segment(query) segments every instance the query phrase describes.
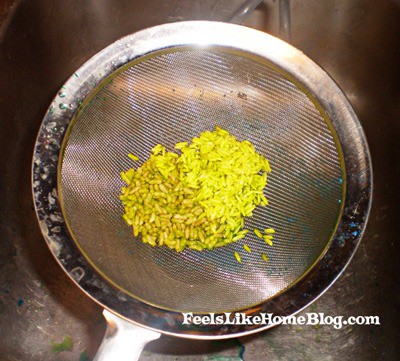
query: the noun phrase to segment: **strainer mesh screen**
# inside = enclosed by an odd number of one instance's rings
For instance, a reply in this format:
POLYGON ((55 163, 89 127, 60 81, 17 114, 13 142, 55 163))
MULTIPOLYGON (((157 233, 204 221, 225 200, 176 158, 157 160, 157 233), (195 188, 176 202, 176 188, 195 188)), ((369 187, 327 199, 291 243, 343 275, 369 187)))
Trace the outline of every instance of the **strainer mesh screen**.
POLYGON ((214 312, 240 309, 261 302, 287 287, 299 278, 319 256, 329 241, 340 214, 340 200, 342 196, 341 167, 337 149, 332 135, 324 119, 311 101, 296 85, 268 66, 253 59, 224 50, 175 49, 140 61, 118 74, 97 93, 77 118, 66 142, 60 171, 63 211, 75 240, 97 269, 117 286, 139 299, 165 309, 198 312, 214 312), (213 130, 216 125, 226 129, 238 139, 252 141, 258 152, 269 158, 272 170, 265 193, 270 202, 267 208, 257 208, 253 217, 245 221, 248 229, 274 227, 277 233, 271 248, 251 232, 243 240, 216 250, 199 252, 190 250, 179 253, 163 247, 153 247, 143 244, 131 234, 131 230, 122 219, 123 210, 118 197, 123 184, 118 174, 133 165, 126 155, 133 152, 143 162, 148 158, 151 148, 160 143, 172 150, 175 143, 189 140, 206 130, 213 130), (234 250, 242 255, 242 264, 237 263, 233 255, 234 250), (242 249, 245 243, 253 250, 249 254, 242 249), (264 251, 270 260, 266 263, 261 257, 264 251))

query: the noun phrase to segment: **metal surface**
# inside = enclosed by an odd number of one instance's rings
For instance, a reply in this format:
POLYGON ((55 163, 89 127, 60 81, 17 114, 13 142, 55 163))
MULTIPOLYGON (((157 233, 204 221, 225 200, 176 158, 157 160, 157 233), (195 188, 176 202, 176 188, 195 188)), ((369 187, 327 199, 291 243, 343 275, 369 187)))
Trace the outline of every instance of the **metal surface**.
POLYGON ((107 328, 105 336, 93 361, 107 361, 111 360, 126 361, 134 361, 138 360, 143 349, 148 342, 159 338, 161 334, 151 331, 135 325, 118 317, 104 309, 103 314, 107 322, 107 328))
POLYGON ((231 16, 227 19, 228 22, 238 24, 242 24, 245 20, 254 10, 262 1, 263 0, 248 0, 231 16))
MULTIPOLYGON (((344 187, 340 158, 332 133, 325 120, 310 99, 288 79, 239 47, 240 27, 223 26, 221 33, 233 33, 230 42, 237 46, 233 53, 230 46, 204 48, 200 50, 195 46, 184 49, 165 43, 156 51, 136 60, 121 72, 117 72, 88 99, 66 133, 61 151, 62 157, 58 177, 58 193, 64 216, 71 234, 83 253, 100 273, 118 288, 130 295, 162 309, 191 312, 220 312, 247 308, 260 303, 289 287, 311 267, 328 245, 340 216, 344 187), (119 173, 132 165, 126 155, 132 152, 143 161, 148 158, 153 146, 160 143, 172 150, 176 142, 189 141, 205 130, 212 130, 219 125, 241 140, 249 139, 259 152, 268 158, 273 170, 268 179, 268 207, 260 207, 246 220, 245 229, 275 228, 274 247, 269 248, 252 231, 241 241, 211 252, 186 251, 178 253, 165 247, 152 247, 141 242, 122 219, 123 209, 119 196, 123 184, 119 173), (247 243, 253 251, 239 264, 233 256, 234 251, 240 252, 247 243), (270 256, 268 266, 260 256, 264 251, 270 256)), ((160 29, 157 33, 183 31, 192 42, 193 33, 202 32, 202 41, 207 40, 207 34, 218 32, 221 24, 207 23, 183 27, 160 29)), ((45 120, 54 127, 64 123, 63 112, 54 110, 54 115, 45 120)), ((36 179, 45 184, 45 189, 40 184, 34 189, 48 197, 47 180, 36 179)), ((48 151, 39 146, 37 157, 46 160, 48 151)), ((66 97, 56 99, 53 108, 65 101, 66 97)), ((134 47, 137 41, 132 38, 124 41, 134 47)), ((113 46, 104 58, 116 53, 113 46)), ((264 48, 276 49, 265 40, 264 48)), ((67 83, 63 92, 70 93, 71 89, 67 83)), ((355 137, 351 144, 363 142, 355 137)))
MULTIPOLYGON (((127 2, 112 6, 105 2, 71 2, 55 5, 47 1, 25 1, 16 11, 7 28, 0 46, 1 154, 1 225, 2 241, 0 245, 1 288, 0 309, 1 339, 1 360, 77 360, 93 353, 98 348, 105 326, 100 309, 77 289, 59 269, 42 241, 31 205, 29 179, 30 153, 41 118, 53 95, 69 75, 94 53, 121 36, 150 25, 179 19, 199 18, 211 18, 212 4, 191 7, 181 3, 171 3, 171 8, 152 7, 148 2, 127 2), (56 354, 51 351, 51 341, 61 341, 65 334, 73 335, 74 349, 56 354)), ((392 1, 373 2, 369 1, 307 1, 292 2, 292 42, 325 68, 346 92, 366 130, 375 169, 375 192, 370 222, 362 243, 350 266, 336 284, 310 310, 332 315, 376 314, 381 317, 381 326, 346 326, 341 331, 325 326, 314 327, 306 326, 281 327, 240 340, 246 348, 244 360, 343 360, 398 360, 399 295, 395 291, 399 274, 398 254, 399 174, 399 128, 397 120, 400 116, 399 95, 400 74, 398 69, 400 31, 398 2, 392 1)), ((236 341, 205 342, 180 340, 164 337, 154 342, 142 356, 142 360, 239 360, 244 348, 236 341)), ((256 11, 247 24, 278 34, 278 8, 272 0, 256 11)))
POLYGON ((283 40, 290 43, 291 41, 291 16, 290 12, 291 6, 290 0, 279 0, 279 37, 283 40))
MULTIPOLYGON (((299 311, 322 294, 343 270, 351 258, 361 238, 368 216, 372 186, 372 178, 369 154, 361 128, 349 103, 328 75, 302 53, 289 45, 264 33, 240 26, 214 22, 182 22, 150 28, 124 38, 106 48, 77 70, 54 99, 41 125, 34 151, 32 176, 34 200, 40 226, 47 243, 62 267, 85 292, 106 308, 139 324, 162 332, 195 338, 244 335, 273 325, 183 326, 181 312, 219 312, 244 310, 250 315, 268 312, 278 315, 288 315, 299 311), (187 140, 217 125, 222 126, 243 140, 249 139, 277 170, 269 179, 270 208, 258 211, 249 221, 249 229, 274 227, 277 231, 276 246, 270 253, 269 267, 256 258, 250 258, 248 266, 239 264, 230 255, 243 247, 241 241, 211 252, 198 253, 190 250, 178 254, 165 248, 150 248, 132 237, 121 216, 122 210, 118 197, 122 184, 118 172, 129 164, 125 159, 130 150, 145 160, 154 144, 161 143, 170 148, 179 141, 187 140)), ((261 254, 263 246, 253 235, 243 239, 261 254)))

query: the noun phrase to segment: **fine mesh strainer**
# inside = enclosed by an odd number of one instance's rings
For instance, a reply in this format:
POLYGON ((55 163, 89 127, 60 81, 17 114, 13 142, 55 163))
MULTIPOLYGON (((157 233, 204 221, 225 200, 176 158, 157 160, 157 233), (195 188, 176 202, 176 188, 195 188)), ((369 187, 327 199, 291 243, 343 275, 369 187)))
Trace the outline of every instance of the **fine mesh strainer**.
POLYGON ((210 22, 184 22, 151 28, 122 39, 92 58, 69 79, 54 101, 41 127, 35 149, 33 169, 33 190, 39 222, 48 244, 63 267, 85 292, 110 311, 138 324, 157 331, 194 338, 227 337, 255 332, 272 325, 182 325, 182 312, 204 313, 241 312, 252 315, 266 312, 284 316, 297 312, 318 297, 344 269, 360 240, 369 211, 371 195, 371 167, 366 141, 356 117, 344 95, 325 72, 303 54, 289 45, 264 33, 236 25, 210 22), (251 141, 259 153, 268 158, 272 169, 265 192, 269 201, 268 207, 259 207, 244 225, 248 229, 273 227, 276 231, 273 247, 269 247, 250 232, 243 240, 212 251, 201 252, 190 250, 178 253, 165 247, 150 247, 134 237, 122 218, 123 208, 118 197, 123 184, 118 173, 133 166, 126 154, 133 153, 143 162, 148 158, 152 147, 159 143, 172 150, 175 143, 190 140, 206 130, 213 130, 215 126, 223 127, 238 139, 251 141), (242 263, 238 263, 232 255, 236 251, 242 254, 242 263), (250 246, 252 253, 242 252, 244 243, 250 246), (267 264, 260 256, 264 251, 269 255, 267 264))

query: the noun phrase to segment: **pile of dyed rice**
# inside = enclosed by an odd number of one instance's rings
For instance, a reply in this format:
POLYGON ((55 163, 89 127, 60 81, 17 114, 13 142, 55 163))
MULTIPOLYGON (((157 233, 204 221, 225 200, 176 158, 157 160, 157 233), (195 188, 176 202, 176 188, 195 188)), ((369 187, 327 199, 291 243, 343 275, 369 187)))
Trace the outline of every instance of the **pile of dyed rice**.
MULTIPOLYGON (((121 172, 121 177, 126 184, 122 189, 121 199, 125 212, 123 217, 128 225, 132 227, 135 236, 142 235, 142 241, 153 246, 166 246, 179 252, 187 247, 199 251, 206 249, 210 250, 242 239, 249 230, 244 230, 244 217, 250 216, 257 205, 266 206, 268 202, 263 194, 263 190, 267 183, 267 173, 271 171, 267 159, 257 153, 253 145, 247 140, 241 142, 222 128, 216 127, 214 132, 206 131, 197 138, 193 138, 191 144, 184 142, 176 144, 175 149, 181 153, 168 152, 162 145, 155 146, 148 160, 136 170, 132 168, 125 172, 121 172)), ((139 160, 134 155, 130 154, 131 160, 139 160)))

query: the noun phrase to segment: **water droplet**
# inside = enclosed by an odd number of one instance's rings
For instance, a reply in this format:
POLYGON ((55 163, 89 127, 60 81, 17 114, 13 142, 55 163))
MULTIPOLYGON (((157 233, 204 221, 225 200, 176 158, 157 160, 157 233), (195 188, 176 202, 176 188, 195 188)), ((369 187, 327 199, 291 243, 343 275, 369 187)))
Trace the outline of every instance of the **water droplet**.
POLYGON ((121 291, 120 290, 117 294, 117 296, 120 301, 127 301, 127 297, 126 297, 125 293, 124 293, 121 291))
POLYGON ((60 98, 62 98, 66 97, 67 94, 63 91, 60 91, 58 94, 60 98))
POLYGON ((73 279, 78 282, 84 277, 85 273, 85 272, 81 267, 77 267, 72 270, 71 270, 70 274, 73 279))
POLYGON ((105 286, 105 284, 100 280, 99 279, 95 279, 93 282, 93 285, 98 288, 101 289, 103 289, 105 286))
POLYGON ((78 73, 74 73, 74 76, 78 78, 79 76, 79 74, 78 73))
POLYGON ((48 195, 48 200, 50 205, 54 205, 55 204, 55 200, 52 196, 50 192, 48 195))
POLYGON ((49 113, 52 114, 54 113, 54 106, 51 106, 49 110, 49 113))
POLYGON ((64 103, 60 103, 62 104, 59 104, 59 108, 62 109, 67 109, 68 107, 68 105, 64 103))
POLYGON ((49 218, 51 218, 49 219, 53 222, 62 222, 63 220, 63 219, 60 214, 56 213, 52 213, 49 218))

